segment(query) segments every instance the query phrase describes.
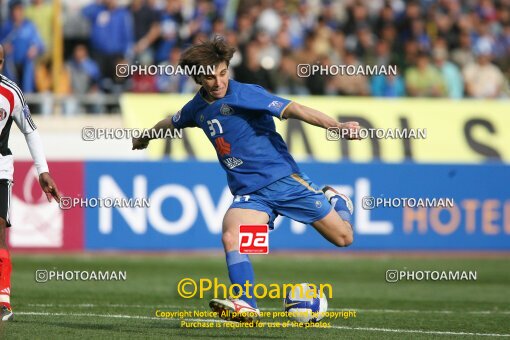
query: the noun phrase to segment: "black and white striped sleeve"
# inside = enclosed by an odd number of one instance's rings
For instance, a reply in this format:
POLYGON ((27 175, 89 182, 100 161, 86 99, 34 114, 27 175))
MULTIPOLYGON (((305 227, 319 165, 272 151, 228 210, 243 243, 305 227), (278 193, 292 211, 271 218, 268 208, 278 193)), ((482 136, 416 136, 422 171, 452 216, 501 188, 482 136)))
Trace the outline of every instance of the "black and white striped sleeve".
POLYGON ((13 83, 11 89, 12 87, 14 94, 14 107, 12 112, 12 116, 14 121, 21 131, 22 133, 27 134, 32 132, 36 130, 36 126, 32 119, 31 115, 30 110, 20 89, 13 83))
POLYGON ((49 170, 44 152, 41 138, 34 122, 33 122, 29 108, 21 91, 17 86, 17 85, 9 81, 7 85, 14 91, 14 107, 12 113, 12 117, 16 124, 24 135, 31 155, 38 173, 40 175, 41 173, 48 172, 49 170))

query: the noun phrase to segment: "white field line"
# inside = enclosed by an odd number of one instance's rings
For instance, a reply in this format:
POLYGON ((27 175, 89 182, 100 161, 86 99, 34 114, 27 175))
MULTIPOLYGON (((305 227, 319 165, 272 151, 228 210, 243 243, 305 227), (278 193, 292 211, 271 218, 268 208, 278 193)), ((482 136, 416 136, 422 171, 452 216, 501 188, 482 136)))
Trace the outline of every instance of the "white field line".
MULTIPOLYGON (((510 310, 495 310, 469 311, 437 310, 432 310, 392 309, 367 309, 349 308, 347 307, 342 309, 336 308, 328 308, 329 311, 334 311, 338 312, 345 311, 351 311, 371 313, 401 313, 446 314, 484 314, 488 315, 493 314, 510 314, 510 310)), ((150 305, 128 304, 27 304, 28 307, 56 307, 79 308, 150 308, 155 309, 170 308, 180 310, 184 310, 197 309, 197 306, 162 305, 150 305)), ((261 311, 280 311, 280 308, 262 308, 261 311)), ((203 310, 210 310, 205 305, 203 310)))
MULTIPOLYGON (((470 336, 504 337, 510 337, 510 334, 486 333, 457 332, 449 331, 434 331, 406 329, 377 328, 369 327, 355 327, 330 325, 332 326, 329 328, 363 331, 399 333, 408 333, 436 335, 447 335, 470 336)), ((103 314, 81 313, 59 313, 37 312, 16 312, 17 315, 48 316, 65 316, 88 317, 106 318, 129 319, 156 320, 160 320, 165 318, 149 317, 145 316, 138 316, 115 314, 103 314)), ((191 319, 182 319, 191 322, 226 322, 222 320, 210 319, 198 319, 195 318, 191 319)), ((168 321, 181 321, 181 319, 175 318, 166 318, 168 321)))

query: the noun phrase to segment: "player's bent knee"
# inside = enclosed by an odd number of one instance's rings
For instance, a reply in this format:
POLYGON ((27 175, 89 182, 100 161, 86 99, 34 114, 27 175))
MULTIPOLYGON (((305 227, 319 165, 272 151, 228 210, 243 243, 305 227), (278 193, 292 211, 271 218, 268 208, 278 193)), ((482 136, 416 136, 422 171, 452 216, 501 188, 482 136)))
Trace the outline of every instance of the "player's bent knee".
POLYGON ((353 233, 352 232, 348 233, 345 237, 344 235, 343 241, 344 239, 344 247, 346 247, 352 244, 354 240, 353 233))
POLYGON ((222 238, 222 242, 224 246, 225 249, 229 251, 231 250, 235 250, 239 242, 237 234, 228 230, 223 232, 222 238))
POLYGON ((352 235, 351 237, 347 236, 338 236, 333 242, 336 246, 341 247, 346 247, 352 244, 353 240, 352 235))
POLYGON ((354 239, 353 234, 351 227, 346 224, 345 225, 343 229, 338 233, 334 239, 333 243, 337 246, 340 247, 346 247, 352 244, 354 239))

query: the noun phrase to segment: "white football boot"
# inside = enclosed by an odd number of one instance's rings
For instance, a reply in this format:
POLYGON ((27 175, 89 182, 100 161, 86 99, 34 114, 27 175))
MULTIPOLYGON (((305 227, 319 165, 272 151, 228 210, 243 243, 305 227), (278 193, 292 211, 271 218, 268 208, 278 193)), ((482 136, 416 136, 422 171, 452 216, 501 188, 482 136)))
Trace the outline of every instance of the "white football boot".
MULTIPOLYGON (((327 199, 333 207, 335 207, 338 200, 341 199, 345 201, 345 204, 348 210, 348 212, 352 217, 353 213, 354 207, 352 202, 350 198, 345 195, 340 193, 331 187, 329 186, 325 186, 321 189, 327 199)), ((345 221, 349 226, 352 231, 352 225, 349 221, 345 221)), ((345 218, 343 218, 341 213, 339 213, 341 217, 345 220, 345 218)))
POLYGON ((349 211, 351 215, 353 214, 353 210, 354 210, 353 204, 350 198, 345 195, 340 193, 331 187, 329 186, 323 186, 322 190, 324 194, 330 203, 334 206, 336 203, 337 198, 333 196, 339 196, 344 200, 349 211))
POLYGON ((257 323, 260 317, 260 310, 251 306, 246 302, 240 299, 235 299, 231 298, 229 299, 212 299, 209 303, 210 308, 215 312, 217 312, 219 317, 225 320, 229 321, 233 321, 247 323, 253 322, 257 323))

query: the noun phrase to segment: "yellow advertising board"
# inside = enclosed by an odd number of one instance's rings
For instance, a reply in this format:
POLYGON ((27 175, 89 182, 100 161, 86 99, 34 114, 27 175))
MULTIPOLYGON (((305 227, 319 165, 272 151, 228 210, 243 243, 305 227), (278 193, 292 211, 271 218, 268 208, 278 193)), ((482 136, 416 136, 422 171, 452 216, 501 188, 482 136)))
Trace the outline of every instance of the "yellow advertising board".
MULTIPOLYGON (((275 119, 277 129, 286 142, 292 155, 298 160, 313 160, 331 162, 346 160, 357 162, 381 161, 386 162, 401 162, 407 160, 424 163, 477 163, 491 161, 510 162, 510 101, 425 99, 389 99, 316 96, 288 97, 299 103, 319 110, 341 121, 357 120, 364 128, 400 131, 404 128, 422 132, 415 138, 369 138, 359 141, 327 140, 326 130, 295 120, 279 121, 275 119)), ((189 95, 152 95, 126 94, 120 99, 126 128, 146 128, 151 127, 166 115, 175 113, 193 97, 189 95)), ((216 152, 202 131, 198 128, 184 129, 183 139, 173 139, 153 141, 149 147, 149 155, 155 159, 167 157, 177 160, 193 158, 200 160, 216 160, 216 152)), ((385 133, 386 137, 392 137, 390 133, 385 133)))

